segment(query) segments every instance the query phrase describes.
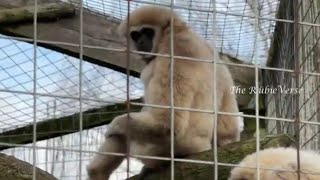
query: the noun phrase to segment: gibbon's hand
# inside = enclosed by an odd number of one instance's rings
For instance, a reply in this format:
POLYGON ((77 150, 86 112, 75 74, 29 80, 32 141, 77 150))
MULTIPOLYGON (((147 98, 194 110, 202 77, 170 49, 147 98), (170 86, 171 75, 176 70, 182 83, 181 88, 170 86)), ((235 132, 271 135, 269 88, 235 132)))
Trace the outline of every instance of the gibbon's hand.
POLYGON ((112 122, 110 123, 107 131, 105 135, 105 137, 108 137, 116 135, 125 135, 127 131, 128 127, 127 128, 128 114, 122 114, 124 115, 120 115, 114 118, 112 122))

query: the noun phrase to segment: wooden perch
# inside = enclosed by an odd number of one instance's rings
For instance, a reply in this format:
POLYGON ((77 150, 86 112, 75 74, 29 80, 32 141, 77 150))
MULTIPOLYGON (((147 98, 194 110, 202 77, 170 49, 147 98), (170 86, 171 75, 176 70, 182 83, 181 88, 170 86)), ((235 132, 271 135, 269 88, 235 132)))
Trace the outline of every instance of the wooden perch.
MULTIPOLYGON (((55 3, 51 3, 47 4, 43 4, 38 6, 38 8, 37 17, 38 21, 51 21, 56 20, 60 18, 74 16, 75 12, 75 10, 72 6, 68 5, 61 4, 55 3)), ((0 24, 1 26, 8 25, 16 25, 19 23, 29 22, 33 22, 34 14, 34 10, 35 12, 34 6, 26 6, 28 7, 14 8, 10 9, 0 10, 0 24)))
MULTIPOLYGON (((78 132, 80 125, 79 117, 79 113, 75 113, 75 114, 58 118, 48 120, 37 123, 37 141, 48 139, 61 136, 72 133, 78 132)), ((96 108, 88 110, 83 112, 83 129, 88 129, 99 126, 109 124, 113 118, 126 112, 126 107, 125 103, 117 103, 119 104, 108 105, 100 108, 96 108)), ((33 125, 31 124, 26 126, 1 133, 0 134, 0 143, 21 144, 27 144, 33 142, 33 125)), ((141 110, 141 106, 137 106, 131 105, 129 111, 133 112, 141 110)), ((0 150, 8 149, 11 146, 0 146, 0 150)))
MULTIPOLYGON (((33 166, 30 164, 23 161, 17 159, 11 156, 8 156, 4 154, 0 153, 0 179, 3 180, 32 180, 33 178, 33 166)), ((38 168, 36 170, 36 179, 39 180, 58 180, 54 176, 38 168)))
MULTIPOLYGON (((185 162, 176 162, 174 168, 175 166, 175 180, 203 180, 214 179, 214 166, 205 164, 185 162)), ((253 139, 230 144, 221 148, 218 148, 218 162, 222 163, 238 164, 246 155, 256 152, 256 139, 253 139)), ((271 147, 288 147, 292 145, 293 141, 286 135, 278 135, 276 136, 272 136, 266 137, 260 140, 260 148, 263 149, 271 147)), ((172 168, 168 167, 163 170, 152 173, 145 178, 148 180, 165 180, 170 179, 171 174, 170 169, 172 168)), ((211 150, 189 156, 187 159, 199 160, 208 161, 213 161, 213 154, 211 150)), ((227 180, 231 169, 231 167, 220 165, 218 167, 218 173, 219 180, 227 180)), ((138 175, 128 179, 131 180, 138 180, 138 175)))

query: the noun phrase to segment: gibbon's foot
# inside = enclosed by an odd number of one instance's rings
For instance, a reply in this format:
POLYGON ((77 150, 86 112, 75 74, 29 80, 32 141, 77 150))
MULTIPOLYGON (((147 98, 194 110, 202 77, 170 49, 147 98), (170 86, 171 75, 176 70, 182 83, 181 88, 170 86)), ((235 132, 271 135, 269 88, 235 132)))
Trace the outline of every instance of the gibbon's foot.
POLYGON ((162 171, 169 167, 170 167, 170 163, 162 162, 164 163, 162 163, 158 166, 155 168, 149 168, 145 166, 144 165, 139 175, 138 180, 148 180, 149 175, 150 175, 157 172, 162 171))
POLYGON ((109 125, 107 130, 105 134, 105 137, 110 137, 116 135, 125 135, 127 131, 127 127, 128 115, 126 114, 122 114, 124 115, 120 115, 116 117, 115 117, 109 125))
POLYGON ((98 172, 94 169, 90 169, 90 167, 87 167, 88 176, 86 180, 108 180, 109 178, 110 177, 105 174, 100 172, 98 172))
POLYGON ((145 180, 147 176, 151 173, 152 169, 148 168, 143 168, 139 175, 138 180, 145 180))
POLYGON ((156 170, 152 168, 148 168, 144 166, 141 171, 139 175, 138 180, 147 180, 148 175, 149 175, 156 171, 156 170))

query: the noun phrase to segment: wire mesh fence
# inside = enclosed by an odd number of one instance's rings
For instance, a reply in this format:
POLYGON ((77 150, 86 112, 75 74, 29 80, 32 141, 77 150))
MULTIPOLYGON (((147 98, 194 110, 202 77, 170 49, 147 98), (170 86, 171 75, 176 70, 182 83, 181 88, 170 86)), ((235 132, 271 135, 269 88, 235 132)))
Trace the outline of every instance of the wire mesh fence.
MULTIPOLYGON (((297 105, 298 107, 298 115, 301 120, 312 122, 319 122, 319 60, 317 56, 318 46, 318 26, 317 28, 319 10, 318 10, 318 1, 299 1, 299 21, 302 23, 311 23, 315 25, 309 25, 299 24, 299 40, 298 51, 299 71, 305 73, 300 76, 299 83, 295 82, 295 76, 293 72, 270 71, 266 71, 265 83, 277 88, 286 87, 290 88, 294 91, 298 90, 299 93, 282 93, 280 88, 278 92, 266 95, 267 112, 266 116, 273 117, 279 117, 289 119, 295 119, 297 115, 297 105), (299 104, 294 101, 298 98, 299 104), (299 94, 299 97, 295 96, 299 94)), ((278 25, 274 35, 275 44, 273 44, 272 55, 269 59, 269 66, 291 70, 295 70, 296 67, 294 63, 293 55, 295 51, 293 47, 293 36, 294 28, 292 24, 277 23, 278 25)), ((299 129, 301 145, 303 148, 319 150, 319 130, 317 125, 307 124, 301 124, 299 129)), ((271 133, 282 133, 295 134, 293 124, 289 122, 281 122, 267 121, 268 131, 271 133)), ((293 20, 293 13, 290 8, 280 8, 278 18, 283 19, 293 20)), ((292 2, 287 1, 283 6, 292 7, 292 2)))
MULTIPOLYGON (((263 96, 259 95, 251 96, 254 102, 253 115, 247 115, 248 119, 255 119, 255 134, 262 134, 265 128, 267 134, 279 134, 284 133, 292 135, 300 134, 299 143, 302 148, 318 150, 319 146, 319 130, 318 125, 320 116, 319 109, 320 103, 319 82, 318 33, 318 21, 319 17, 318 1, 313 0, 303 1, 288 1, 266 0, 248 1, 244 0, 212 1, 207 0, 173 1, 144 1, 134 0, 130 1, 130 10, 127 1, 91 0, 79 1, 75 0, 51 1, 30 0, 25 3, 36 7, 42 3, 55 2, 72 5, 77 9, 76 13, 89 13, 103 17, 105 21, 113 21, 118 23, 126 17, 128 13, 145 4, 170 7, 174 2, 174 9, 191 27, 197 33, 218 49, 220 53, 224 53, 248 63, 245 66, 255 69, 255 83, 252 88, 260 86, 279 89, 276 93, 267 93, 263 96), (300 93, 283 93, 281 88, 297 88, 302 89, 300 93), (264 106, 266 114, 259 114, 260 104, 261 99, 265 99, 264 106), (294 3, 298 4, 299 19, 294 19, 294 3), (299 33, 298 48, 294 44, 297 40, 293 33, 299 33), (298 132, 294 123, 298 119, 301 123, 298 132), (261 68, 264 72, 262 77, 257 77, 261 68), (298 31, 294 26, 295 20, 298 25, 298 31), (299 84, 296 83, 298 70, 299 84), (299 67, 294 63, 298 59, 299 67)), ((80 48, 78 58, 56 51, 50 50, 41 46, 47 43, 52 45, 64 43, 56 41, 45 42, 37 33, 45 30, 42 26, 32 25, 39 30, 34 32, 34 39, 21 39, 15 36, 0 35, 0 137, 4 138, 0 142, 3 152, 14 156, 47 171, 60 179, 83 179, 87 176, 85 167, 103 139, 106 129, 104 124, 94 124, 95 128, 87 127, 85 123, 79 123, 71 124, 72 129, 63 129, 69 132, 50 131, 58 134, 48 139, 44 138, 39 141, 27 141, 25 146, 13 143, 1 142, 5 138, 15 136, 15 134, 4 134, 35 123, 44 122, 54 119, 62 120, 65 116, 71 118, 66 120, 84 122, 97 115, 105 122, 110 122, 114 114, 126 113, 126 109, 108 109, 104 111, 87 112, 87 110, 114 105, 115 103, 127 101, 127 93, 132 100, 143 96, 143 86, 139 79, 131 76, 127 82, 127 75, 113 69, 100 66, 89 61, 83 61, 85 53, 85 47, 92 44, 85 44, 83 38, 91 32, 84 30, 83 24, 87 19, 80 16, 77 20, 81 38, 73 40, 75 43, 65 45, 80 48), (131 91, 127 92, 127 86, 129 81, 131 91)), ((125 161, 113 175, 110 179, 124 179, 129 176, 139 173, 142 166, 138 161, 130 160, 130 169, 125 161)), ((217 172, 220 167, 234 165, 217 160, 212 162, 189 161, 207 164, 216 164, 212 171, 217 172)), ((43 137, 34 129, 30 131, 20 133, 18 138, 29 135, 36 137, 43 137)), ((15 7, 15 3, 0 3, 0 10, 15 7)), ((258 150, 260 137, 256 136, 258 150)), ((106 48, 96 46, 90 49, 106 48)), ((172 162, 180 159, 169 158, 172 162)), ((232 63, 229 67, 238 65, 232 63)), ((220 179, 216 173, 215 179, 220 179)), ((113 36, 110 41, 115 41, 113 36)), ((122 50, 117 49, 114 53, 122 50)), ((102 39, 110 37, 99 37, 102 39)))

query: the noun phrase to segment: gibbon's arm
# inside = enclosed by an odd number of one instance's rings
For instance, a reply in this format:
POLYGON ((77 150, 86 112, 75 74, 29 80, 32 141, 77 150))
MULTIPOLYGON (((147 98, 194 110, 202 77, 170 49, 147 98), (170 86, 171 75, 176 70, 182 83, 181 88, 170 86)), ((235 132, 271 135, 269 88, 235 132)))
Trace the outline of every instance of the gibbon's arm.
MULTIPOLYGON (((145 111, 134 113, 130 113, 130 132, 134 134, 136 133, 141 134, 157 136, 170 135, 170 129, 171 109, 169 108, 148 107, 145 111)), ((170 80, 169 63, 163 62, 159 63, 165 63, 158 68, 150 80, 147 91, 148 103, 158 105, 170 106, 170 80)), ((182 74, 191 71, 183 70, 186 72, 174 72, 174 80, 172 89, 174 94, 174 107, 190 108, 196 91, 197 83, 190 75, 182 74)), ((190 112, 186 110, 174 110, 174 121, 175 137, 183 136, 189 124, 189 120, 190 112)), ((118 135, 125 134, 127 130, 126 127, 127 114, 125 114, 115 118, 110 125, 110 129, 107 131, 107 135, 118 135)), ((159 61, 167 61, 165 60, 159 59, 159 61)))

